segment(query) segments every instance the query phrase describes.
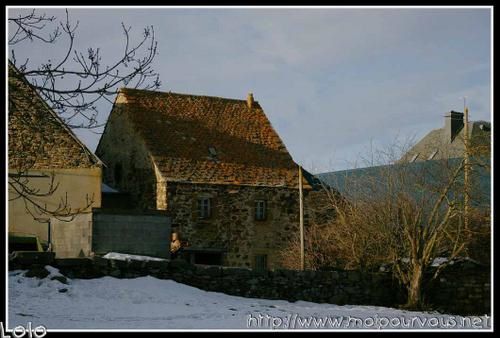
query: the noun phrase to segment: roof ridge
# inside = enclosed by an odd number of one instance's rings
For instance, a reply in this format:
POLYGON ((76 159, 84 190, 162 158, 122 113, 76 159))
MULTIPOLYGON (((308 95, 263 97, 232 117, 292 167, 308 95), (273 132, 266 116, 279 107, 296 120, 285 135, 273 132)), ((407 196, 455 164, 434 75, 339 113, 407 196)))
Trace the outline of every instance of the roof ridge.
MULTIPOLYGON (((144 92, 145 93, 159 95, 159 94, 168 95, 180 96, 191 97, 202 98, 217 99, 231 101, 236 101, 244 103, 246 103, 246 99, 238 99, 218 96, 210 95, 202 95, 185 93, 181 93, 169 91, 157 91, 142 89, 123 87, 119 89, 119 92, 130 91, 144 92)), ((254 103, 258 103, 258 101, 254 101, 254 103)))

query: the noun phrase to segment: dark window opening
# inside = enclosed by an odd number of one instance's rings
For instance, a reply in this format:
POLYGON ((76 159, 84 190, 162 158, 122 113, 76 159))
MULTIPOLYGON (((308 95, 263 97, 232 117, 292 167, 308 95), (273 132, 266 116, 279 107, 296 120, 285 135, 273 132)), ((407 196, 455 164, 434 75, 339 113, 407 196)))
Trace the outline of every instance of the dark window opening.
POLYGON ((308 213, 304 213, 304 219, 303 217, 304 221, 304 225, 309 225, 309 218, 310 220, 309 215, 308 213))
POLYGON ((257 200, 255 203, 255 219, 258 220, 265 220, 267 215, 266 208, 266 201, 264 200, 257 200))
POLYGON ((211 217, 211 199, 209 198, 202 198, 198 199, 198 214, 200 219, 207 219, 211 217))
POLYGON ((255 258, 255 270, 258 271, 264 271, 268 269, 267 259, 267 255, 263 254, 259 255, 256 255, 255 258))
POLYGON ((212 160, 217 163, 219 163, 218 155, 216 150, 215 147, 211 146, 209 148, 208 146, 209 158, 212 160))
POLYGON ((215 157, 217 156, 217 152, 215 148, 216 147, 210 147, 208 148, 209 152, 209 153, 211 157, 215 157))

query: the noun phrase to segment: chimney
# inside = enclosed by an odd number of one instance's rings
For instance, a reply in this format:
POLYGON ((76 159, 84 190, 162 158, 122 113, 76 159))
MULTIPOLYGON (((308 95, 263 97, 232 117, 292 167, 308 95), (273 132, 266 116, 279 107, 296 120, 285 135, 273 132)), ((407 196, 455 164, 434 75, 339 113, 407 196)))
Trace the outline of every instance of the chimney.
POLYGON ((446 143, 451 143, 460 132, 464 126, 464 115, 462 112, 450 111, 449 115, 445 115, 445 122, 444 133, 446 143))
POLYGON ((247 105, 249 109, 253 109, 252 108, 254 101, 253 95, 250 91, 247 96, 247 105))
POLYGON ((119 88, 117 92, 117 97, 116 95, 115 101, 117 104, 124 103, 128 103, 127 97, 124 92, 123 88, 119 88))

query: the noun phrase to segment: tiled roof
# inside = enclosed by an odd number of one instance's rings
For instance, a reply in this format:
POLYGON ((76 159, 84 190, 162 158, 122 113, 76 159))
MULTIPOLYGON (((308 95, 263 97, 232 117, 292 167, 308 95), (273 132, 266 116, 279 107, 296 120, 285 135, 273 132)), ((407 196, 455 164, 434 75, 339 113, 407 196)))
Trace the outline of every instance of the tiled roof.
POLYGON ((254 101, 251 109, 247 106, 247 101, 215 97, 191 95, 130 89, 122 89, 115 103, 115 109, 125 112, 136 130, 144 141, 153 158, 156 165, 167 181, 184 181, 202 183, 232 184, 297 187, 298 183, 298 168, 278 135, 270 123, 258 102, 254 101))
POLYGON ((8 90, 9 98, 8 144, 9 168, 21 170, 38 169, 74 168, 101 166, 100 160, 80 142, 74 134, 29 84, 16 67, 9 62, 9 86, 8 90))

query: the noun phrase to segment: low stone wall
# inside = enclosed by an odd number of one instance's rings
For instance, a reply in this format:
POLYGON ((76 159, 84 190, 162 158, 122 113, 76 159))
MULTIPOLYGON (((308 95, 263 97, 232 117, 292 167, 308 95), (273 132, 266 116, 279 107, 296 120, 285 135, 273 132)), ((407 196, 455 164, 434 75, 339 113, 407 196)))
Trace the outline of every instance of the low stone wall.
MULTIPOLYGON (((303 300, 320 303, 363 305, 373 305, 395 307, 405 302, 405 292, 393 278, 391 273, 384 272, 370 273, 362 273, 358 271, 297 271, 281 270, 258 272, 248 269, 211 266, 192 265, 182 260, 162 261, 127 261, 111 260, 95 257, 91 259, 56 259, 53 264, 68 278, 95 278, 107 275, 119 278, 132 278, 149 275, 162 279, 170 279, 205 290, 252 298, 281 299, 291 301, 303 300)), ((490 296, 489 269, 479 266, 472 266, 443 272, 442 277, 430 283, 425 297, 432 310, 459 315, 479 315, 490 314, 490 296)))
POLYGON ((425 301, 434 309, 451 313, 456 313, 475 314, 482 315, 491 313, 491 293, 490 274, 489 267, 467 263, 456 266, 450 265, 435 279, 430 282, 426 288, 425 301))

